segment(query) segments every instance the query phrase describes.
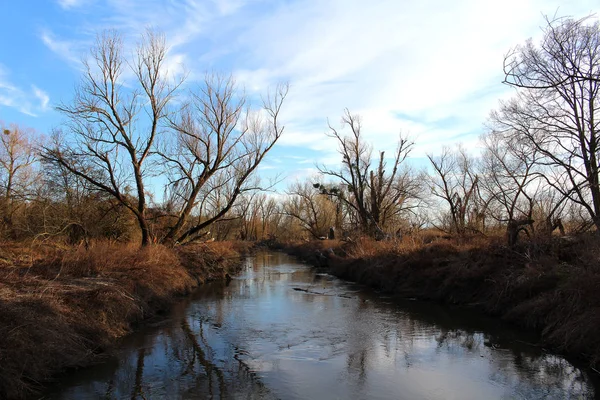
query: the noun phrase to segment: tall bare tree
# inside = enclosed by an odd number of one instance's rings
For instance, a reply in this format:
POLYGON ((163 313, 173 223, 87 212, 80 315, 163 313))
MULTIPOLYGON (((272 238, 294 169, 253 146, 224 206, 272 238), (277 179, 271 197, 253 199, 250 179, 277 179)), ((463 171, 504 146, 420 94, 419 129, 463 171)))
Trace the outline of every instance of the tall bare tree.
POLYGON ((536 45, 531 39, 524 44, 513 49, 505 58, 505 83, 517 89, 517 94, 512 100, 502 103, 499 109, 491 115, 499 129, 512 132, 517 140, 524 141, 537 150, 542 158, 542 163, 560 172, 560 176, 546 181, 564 196, 584 207, 596 227, 600 232, 600 192, 598 172, 600 107, 597 98, 600 81, 600 22, 589 17, 584 19, 559 18, 547 21, 541 42, 536 45))
POLYGON ((43 157, 61 165, 72 173, 86 180, 96 188, 111 195, 136 216, 141 232, 141 244, 148 245, 151 241, 150 229, 146 216, 147 202, 146 183, 148 162, 156 139, 161 132, 161 124, 167 113, 167 106, 180 82, 172 83, 165 65, 167 53, 165 38, 149 29, 143 36, 134 55, 130 59, 126 56, 122 39, 117 32, 105 32, 98 36, 95 46, 91 49, 90 58, 83 61, 84 73, 71 104, 62 104, 57 108, 68 118, 69 141, 55 141, 44 149, 43 157), (128 79, 129 73, 134 79, 128 79))
POLYGON ((361 120, 359 116, 351 114, 347 108, 342 118, 342 128, 346 127, 350 128, 350 134, 346 136, 330 125, 329 136, 337 140, 339 147, 338 151, 342 157, 342 166, 338 171, 324 166, 318 166, 319 171, 324 175, 333 178, 337 181, 334 187, 320 186, 323 193, 337 198, 355 212, 361 229, 366 233, 373 236, 385 236, 383 229, 388 221, 401 212, 414 207, 411 200, 417 197, 413 190, 412 181, 402 174, 402 165, 412 149, 413 143, 405 137, 400 137, 398 145, 389 165, 384 151, 379 152, 375 166, 373 165, 372 148, 365 141, 361 131, 361 120))
POLYGON ((177 135, 177 145, 174 149, 160 152, 171 171, 168 189, 168 196, 173 206, 175 221, 164 238, 165 242, 175 241, 181 243, 191 240, 204 229, 225 216, 232 207, 240 194, 257 189, 261 186, 256 182, 254 173, 261 162, 282 135, 284 128, 280 123, 280 112, 288 90, 288 85, 280 85, 264 99, 261 111, 247 107, 247 98, 232 78, 215 75, 207 75, 203 85, 199 91, 191 93, 191 101, 183 106, 170 123, 177 135), (204 197, 199 195, 208 189, 222 194, 218 203, 214 203, 210 215, 203 219, 192 222, 191 216, 194 210, 200 210, 204 197))

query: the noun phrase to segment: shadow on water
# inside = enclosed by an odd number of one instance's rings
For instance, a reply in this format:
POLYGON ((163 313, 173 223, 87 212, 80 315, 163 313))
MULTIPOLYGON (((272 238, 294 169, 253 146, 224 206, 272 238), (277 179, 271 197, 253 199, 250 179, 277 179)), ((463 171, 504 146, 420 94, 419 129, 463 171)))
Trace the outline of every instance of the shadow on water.
POLYGON ((228 284, 216 283, 205 285, 192 296, 173 308, 170 318, 123 339, 116 356, 99 365, 70 374, 47 398, 60 399, 128 398, 133 399, 177 398, 188 399, 307 399, 544 399, 593 398, 599 377, 558 356, 550 354, 535 344, 536 337, 509 328, 500 322, 465 310, 428 303, 385 297, 356 285, 341 281, 321 271, 302 264, 281 253, 264 252, 249 259, 243 272, 228 284))

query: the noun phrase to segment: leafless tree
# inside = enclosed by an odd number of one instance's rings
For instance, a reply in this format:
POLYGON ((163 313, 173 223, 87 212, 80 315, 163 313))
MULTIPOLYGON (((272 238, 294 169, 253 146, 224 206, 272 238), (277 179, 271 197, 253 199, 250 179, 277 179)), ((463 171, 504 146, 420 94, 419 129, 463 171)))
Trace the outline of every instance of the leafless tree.
POLYGON ((233 208, 233 214, 237 216, 237 221, 239 221, 239 233, 235 237, 245 240, 260 240, 269 238, 276 231, 280 212, 279 205, 275 199, 269 197, 265 192, 254 192, 247 195, 240 196, 237 203, 233 208))
POLYGON ((443 148, 441 154, 437 157, 431 154, 427 155, 433 167, 435 172, 431 179, 431 193, 449 206, 450 225, 449 230, 460 235, 476 228, 472 222, 485 212, 485 207, 481 207, 478 190, 479 178, 475 159, 467 153, 463 146, 458 146, 455 152, 447 147, 443 148))
POLYGON ((2 190, 2 220, 10 236, 14 236, 14 222, 13 217, 20 203, 23 204, 32 190, 32 185, 34 177, 33 165, 36 161, 36 153, 34 150, 34 133, 32 129, 25 129, 14 124, 10 126, 5 126, 3 122, 0 122, 0 183, 2 190))
POLYGON ((167 114, 167 105, 172 98, 181 81, 172 83, 165 65, 167 49, 164 37, 150 30, 144 34, 135 54, 129 59, 126 55, 121 37, 115 32, 105 32, 98 36, 96 44, 90 52, 90 58, 83 61, 84 73, 77 89, 72 103, 59 105, 58 110, 66 116, 71 140, 64 142, 55 141, 44 148, 43 158, 59 164, 74 174, 86 180, 98 190, 108 193, 135 215, 142 235, 141 242, 145 246, 151 243, 150 228, 146 217, 147 197, 145 180, 149 173, 147 166, 156 139, 161 133, 161 125, 167 114), (134 78, 129 80, 128 74, 134 78))
POLYGON ((296 182, 289 186, 287 190, 288 197, 283 205, 283 212, 297 220, 305 231, 309 233, 315 239, 326 236, 330 228, 335 226, 336 222, 336 204, 330 200, 329 196, 323 196, 320 190, 316 188, 308 180, 303 182, 296 182))
MULTIPOLYGON (((578 209, 581 211, 581 207, 573 202, 568 202, 566 197, 564 196, 552 186, 545 184, 545 179, 537 179, 535 183, 538 187, 535 194, 533 218, 536 222, 537 234, 550 235, 558 228, 561 235, 565 235, 566 229, 563 223, 563 218, 568 216, 566 212, 567 208, 578 209)), ((590 228, 588 217, 586 230, 590 228)), ((572 222, 569 217, 567 221, 572 222)))
POLYGON ((234 204, 240 194, 261 188, 254 178, 257 167, 282 135, 284 129, 279 120, 282 105, 288 91, 288 85, 280 85, 264 100, 262 110, 253 110, 247 106, 247 98, 236 85, 232 78, 208 74, 200 91, 191 93, 191 101, 183 106, 170 123, 177 134, 177 144, 173 149, 160 152, 171 172, 168 188, 168 194, 174 209, 175 222, 164 237, 165 242, 175 241, 181 243, 191 240, 204 229, 224 217, 234 204), (222 194, 218 203, 213 204, 211 215, 201 221, 192 222, 190 218, 194 210, 198 210, 204 199, 200 194, 208 188, 222 194))
POLYGON ((508 241, 509 245, 514 245, 517 240, 519 231, 533 226, 533 216, 535 201, 535 194, 538 188, 534 186, 534 181, 537 176, 536 169, 538 163, 536 150, 531 148, 526 144, 513 139, 510 133, 492 131, 482 137, 484 148, 482 156, 482 172, 479 187, 487 201, 489 214, 495 219, 506 224, 508 241))
POLYGON ((373 165, 372 148, 365 141, 361 131, 361 121, 359 116, 351 114, 347 108, 342 118, 342 128, 346 127, 350 129, 350 134, 346 136, 335 128, 329 125, 329 136, 337 140, 339 147, 338 151, 342 157, 342 166, 338 171, 321 165, 317 167, 324 176, 334 178, 336 182, 334 186, 320 185, 322 193, 337 198, 353 211, 358 221, 360 229, 371 236, 380 237, 385 236, 384 230, 386 223, 402 212, 416 206, 410 201, 418 196, 412 190, 413 186, 410 175, 404 175, 402 165, 412 149, 414 143, 401 136, 390 164, 386 160, 384 151, 379 152, 375 166, 373 165))
POLYGON ((598 130, 600 115, 597 99, 600 80, 600 23, 588 17, 583 19, 559 18, 547 21, 541 42, 537 45, 531 40, 513 49, 505 58, 505 83, 517 89, 517 94, 512 100, 501 103, 500 109, 491 115, 499 129, 512 132, 515 139, 526 143, 537 150, 541 158, 539 162, 559 172, 555 179, 548 179, 547 183, 552 186, 564 196, 585 208, 596 228, 600 231, 600 192, 598 172, 599 141, 598 130))
POLYGON ((262 196, 257 198, 260 213, 261 231, 261 238, 264 239, 272 238, 276 235, 279 222, 281 218, 281 211, 278 202, 272 197, 268 198, 263 194, 262 196))
POLYGON ((72 173, 61 165, 53 162, 42 162, 43 191, 37 194, 33 201, 36 209, 30 210, 31 220, 29 226, 30 232, 35 233, 40 237, 64 237, 71 244, 87 243, 89 239, 101 237, 116 240, 128 240, 135 236, 137 223, 132 214, 110 194, 100 190, 84 179, 72 173))

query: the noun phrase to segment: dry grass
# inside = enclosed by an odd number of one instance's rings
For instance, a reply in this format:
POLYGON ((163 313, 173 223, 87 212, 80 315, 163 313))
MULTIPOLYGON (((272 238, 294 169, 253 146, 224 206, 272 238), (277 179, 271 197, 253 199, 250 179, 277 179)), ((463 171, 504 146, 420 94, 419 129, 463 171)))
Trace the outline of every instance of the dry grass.
POLYGON ((188 271, 202 283, 208 280, 223 279, 228 274, 235 274, 240 266, 240 257, 250 252, 253 245, 249 242, 229 241, 222 241, 224 242, 200 243, 177 248, 179 258, 186 267, 188 271))
POLYGON ((319 265, 328 264, 333 273, 343 278, 366 284, 381 290, 403 296, 434 300, 472 306, 522 326, 533 329, 541 334, 542 343, 563 352, 586 359, 594 365, 600 364, 600 289, 600 237, 588 235, 569 240, 557 238, 534 239, 511 249, 503 245, 503 239, 478 236, 466 238, 451 238, 430 233, 425 236, 407 237, 400 241, 378 242, 364 238, 351 243, 325 241, 299 244, 287 243, 284 248, 310 262, 319 258, 319 265), (314 254, 326 255, 325 260, 314 254))
POLYGON ((35 247, 12 243, 0 245, 0 398, 16 398, 28 396, 42 382, 48 381, 54 373, 68 367, 76 367, 93 361, 94 355, 102 352, 117 338, 122 336, 131 330, 132 325, 164 309, 180 295, 187 293, 199 283, 224 277, 226 273, 233 272, 240 259, 239 251, 248 250, 243 245, 218 243, 191 246, 174 250, 161 246, 154 246, 140 250, 138 246, 98 242, 87 248, 68 248, 48 245, 35 247))

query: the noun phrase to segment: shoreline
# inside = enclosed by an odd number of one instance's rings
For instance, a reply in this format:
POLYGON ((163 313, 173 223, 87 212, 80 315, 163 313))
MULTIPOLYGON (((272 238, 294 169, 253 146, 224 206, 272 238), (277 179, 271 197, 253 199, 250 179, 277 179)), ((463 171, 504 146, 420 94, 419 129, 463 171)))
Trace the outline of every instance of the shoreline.
POLYGON ((475 239, 458 240, 454 239, 407 245, 403 243, 379 242, 363 239, 351 244, 335 240, 280 243, 273 244, 272 248, 281 250, 315 266, 325 267, 337 277, 364 285, 391 295, 468 307, 535 333, 540 337, 540 344, 559 354, 581 361, 597 372, 600 361, 600 289, 600 268, 597 251, 590 251, 592 247, 598 248, 599 238, 585 235, 576 241, 564 242, 558 238, 541 242, 526 243, 510 250, 499 241, 475 239))
POLYGON ((224 279, 238 272, 244 256, 249 253, 252 244, 236 242, 207 243, 174 248, 157 245, 141 249, 131 244, 93 243, 88 249, 52 246, 35 247, 14 243, 0 245, 0 327, 0 398, 16 399, 34 397, 46 385, 52 385, 54 377, 70 369, 84 367, 93 363, 110 352, 117 340, 143 326, 146 321, 156 320, 174 303, 190 293, 203 283, 224 279))

